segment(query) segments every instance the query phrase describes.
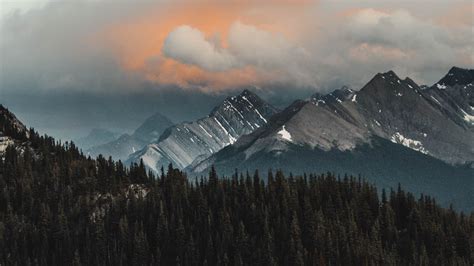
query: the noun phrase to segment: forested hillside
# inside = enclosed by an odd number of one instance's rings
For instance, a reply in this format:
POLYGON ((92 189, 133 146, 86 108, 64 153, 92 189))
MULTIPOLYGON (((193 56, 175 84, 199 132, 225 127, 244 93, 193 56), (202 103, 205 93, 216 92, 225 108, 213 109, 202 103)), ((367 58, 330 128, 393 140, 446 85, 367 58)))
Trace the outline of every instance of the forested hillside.
POLYGON ((384 193, 379 199, 377 189, 358 177, 336 176, 331 173, 293 177, 283 175, 281 171, 273 173, 237 173, 227 178, 220 178, 213 169, 206 178, 191 180, 180 171, 171 167, 158 176, 146 172, 143 163, 133 165, 128 169, 121 163, 100 157, 96 160, 84 157, 74 144, 61 144, 48 137, 42 137, 30 129, 28 138, 20 136, 25 143, 21 149, 10 145, 0 163, 0 265, 349 265, 472 265, 474 261, 474 214, 460 214, 450 209, 440 208, 432 197, 407 194, 400 188, 384 193))

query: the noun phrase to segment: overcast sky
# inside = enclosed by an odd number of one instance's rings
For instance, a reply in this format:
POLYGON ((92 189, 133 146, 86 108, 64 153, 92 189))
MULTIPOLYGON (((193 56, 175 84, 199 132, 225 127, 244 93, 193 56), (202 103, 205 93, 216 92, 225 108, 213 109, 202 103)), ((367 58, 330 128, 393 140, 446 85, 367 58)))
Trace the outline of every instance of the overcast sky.
POLYGON ((346 84, 357 90, 376 73, 394 69, 401 77, 409 76, 421 84, 433 84, 454 65, 472 68, 474 57, 474 9, 471 1, 455 0, 380 1, 348 0, 255 0, 174 0, 121 0, 34 0, 0 0, 0 102, 10 108, 28 124, 42 131, 66 139, 86 134, 92 127, 105 127, 120 131, 130 131, 148 116, 158 111, 176 121, 189 120, 206 114, 224 97, 249 86, 266 98, 281 107, 295 99, 309 96, 314 91, 329 91, 346 84))

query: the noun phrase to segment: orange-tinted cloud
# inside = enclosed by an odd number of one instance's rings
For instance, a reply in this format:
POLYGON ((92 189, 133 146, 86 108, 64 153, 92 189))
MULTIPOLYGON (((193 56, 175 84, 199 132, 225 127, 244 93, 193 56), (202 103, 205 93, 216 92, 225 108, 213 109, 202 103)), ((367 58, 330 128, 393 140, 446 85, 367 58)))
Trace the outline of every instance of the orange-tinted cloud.
POLYGON ((211 39, 223 48, 227 48, 227 37, 229 29, 233 23, 237 21, 256 26, 261 29, 273 32, 277 32, 294 38, 297 34, 292 27, 287 27, 291 22, 286 23, 283 13, 287 11, 287 18, 299 13, 307 6, 315 2, 308 0, 283 0, 261 1, 240 0, 228 1, 202 0, 204 1, 180 1, 169 4, 160 4, 138 17, 134 17, 108 27, 105 31, 97 33, 93 38, 93 42, 102 42, 115 54, 123 68, 129 71, 144 73, 147 78, 155 81, 173 83, 181 85, 186 85, 198 83, 207 83, 216 86, 224 86, 228 84, 253 83, 263 79, 270 74, 259 73, 259 79, 254 68, 247 66, 222 73, 209 72, 194 66, 180 63, 165 57, 162 53, 163 44, 169 33, 179 26, 186 25, 198 29, 205 34, 206 38, 211 39), (160 63, 151 67, 149 63, 150 58, 159 58, 160 63))
POLYGON ((474 26, 474 6, 471 1, 470 3, 455 4, 449 9, 444 12, 442 16, 436 19, 439 24, 444 25, 450 27, 462 26, 466 26, 470 27, 474 26))
POLYGON ((152 10, 143 16, 116 25, 112 25, 105 33, 105 39, 114 51, 119 57, 126 68, 135 69, 142 67, 147 59, 152 56, 159 55, 164 41, 169 32, 176 27, 184 24, 193 26, 209 34, 216 32, 224 34, 232 21, 237 18, 240 7, 236 5, 231 8, 224 6, 198 5, 183 5, 169 7, 165 6, 159 6, 154 10, 152 10))
POLYGON ((160 59, 151 66, 144 68, 145 74, 148 80, 163 84, 175 84, 184 88, 196 88, 207 91, 217 91, 228 88, 234 88, 250 84, 258 84, 271 77, 265 76, 269 74, 258 73, 253 67, 249 66, 242 68, 229 70, 224 72, 210 72, 195 66, 183 64, 171 59, 160 59))

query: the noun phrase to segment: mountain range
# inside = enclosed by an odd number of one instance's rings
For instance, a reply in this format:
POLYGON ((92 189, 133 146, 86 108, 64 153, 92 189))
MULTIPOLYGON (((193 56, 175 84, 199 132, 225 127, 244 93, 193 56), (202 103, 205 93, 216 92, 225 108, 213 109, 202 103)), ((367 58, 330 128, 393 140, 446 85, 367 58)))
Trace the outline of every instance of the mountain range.
POLYGON ((129 155, 141 149, 146 145, 157 140, 162 133, 169 127, 174 124, 166 117, 159 113, 155 113, 155 114, 146 119, 132 134, 123 134, 106 142, 103 142, 97 145, 91 147, 85 150, 86 154, 96 157, 100 154, 107 156, 111 156, 115 159, 125 161, 129 156, 129 155))
POLYGON ((163 166, 170 164, 181 169, 205 159, 211 155, 217 152, 224 147, 233 143, 241 136, 252 132, 267 123, 268 119, 277 113, 277 109, 273 107, 248 90, 244 90, 241 94, 227 98, 218 106, 213 109, 208 116, 192 122, 187 122, 178 124, 169 128, 162 134, 158 140, 149 144, 141 150, 132 154, 126 162, 128 164, 135 162, 143 161, 146 166, 156 172, 163 166))
MULTIPOLYGON (((198 120, 174 125, 164 116, 157 114, 149 118, 131 135, 125 134, 110 142, 93 147, 85 151, 90 155, 110 155, 117 159, 125 160, 126 165, 142 162, 149 169, 157 173, 162 166, 170 164, 187 172, 189 176, 198 176, 208 172, 213 165, 218 173, 229 176, 237 170, 246 171, 283 169, 294 174, 329 171, 341 174, 360 175, 381 187, 396 187, 399 183, 413 193, 427 193, 434 196, 444 205, 452 204, 459 209, 470 209, 474 204, 474 166, 474 71, 453 67, 440 81, 431 86, 420 86, 409 78, 401 79, 392 71, 377 74, 358 91, 344 87, 327 94, 316 93, 307 99, 296 101, 282 111, 278 110, 251 91, 245 90, 238 95, 229 97, 211 111, 209 115, 198 120)), ((14 115, 2 106, 0 110, 0 154, 9 144, 24 148, 28 130, 14 115)))
POLYGON ((474 204, 472 197, 474 190, 474 171, 471 164, 474 160, 473 97, 473 71, 453 67, 439 82, 428 88, 419 86, 409 78, 401 79, 392 71, 378 74, 359 91, 354 91, 345 87, 326 95, 316 94, 309 99, 296 101, 286 109, 273 116, 264 126, 245 136, 206 159, 190 166, 186 169, 192 176, 208 172, 213 165, 219 173, 230 175, 237 169, 252 171, 256 170, 281 169, 294 173, 331 171, 356 175, 360 174, 382 187, 395 187, 400 183, 416 193, 428 192, 438 197, 442 203, 456 202, 463 207, 474 204))

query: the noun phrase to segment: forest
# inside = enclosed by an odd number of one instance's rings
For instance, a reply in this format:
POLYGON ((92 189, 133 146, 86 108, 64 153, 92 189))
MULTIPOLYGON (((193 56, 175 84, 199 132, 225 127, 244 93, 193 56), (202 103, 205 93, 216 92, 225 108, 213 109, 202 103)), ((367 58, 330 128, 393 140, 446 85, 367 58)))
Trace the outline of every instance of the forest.
POLYGON ((413 195, 404 191, 400 186, 389 191, 378 191, 375 186, 358 177, 328 173, 298 176, 284 175, 282 171, 270 171, 266 169, 252 173, 239 173, 226 177, 221 176, 213 169, 205 176, 194 178, 170 166, 157 175, 147 171, 142 163, 129 166, 100 156, 95 159, 86 156, 72 143, 61 143, 48 136, 41 136, 31 128, 27 134, 19 135, 27 144, 8 147, 0 164, 0 265, 474 265, 474 214, 459 213, 451 208, 441 208, 434 199, 426 195, 413 195))

